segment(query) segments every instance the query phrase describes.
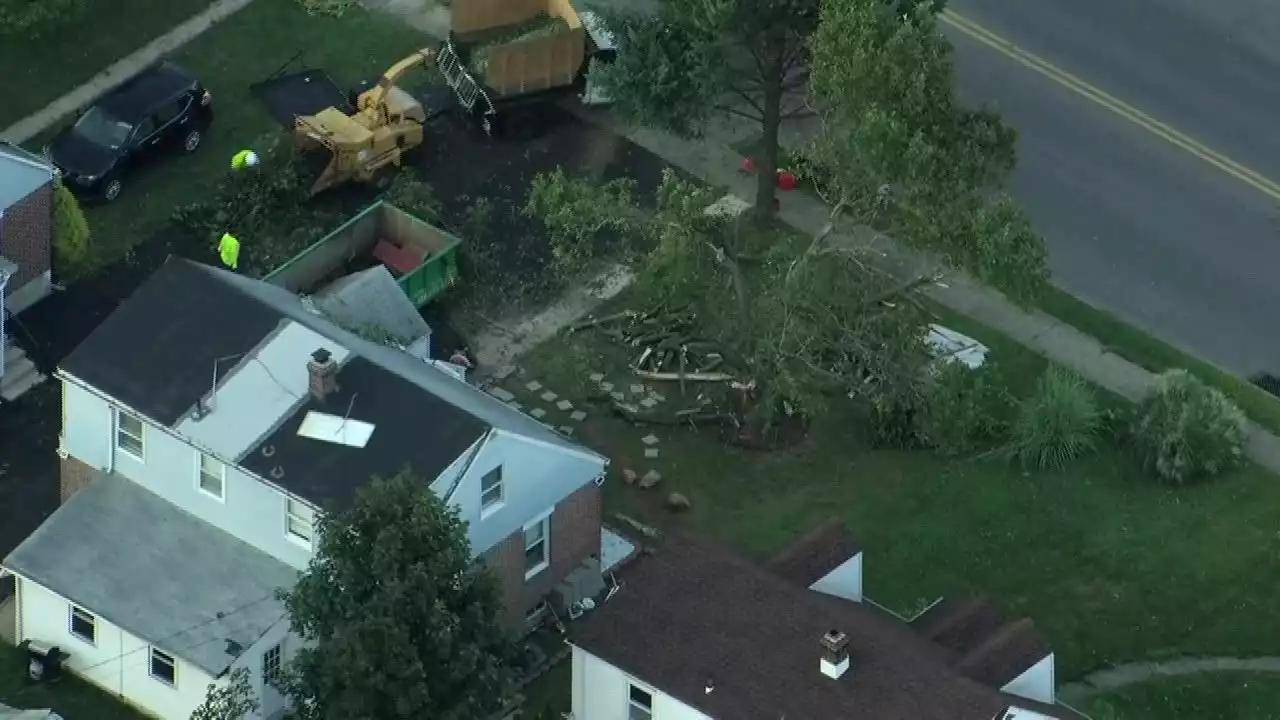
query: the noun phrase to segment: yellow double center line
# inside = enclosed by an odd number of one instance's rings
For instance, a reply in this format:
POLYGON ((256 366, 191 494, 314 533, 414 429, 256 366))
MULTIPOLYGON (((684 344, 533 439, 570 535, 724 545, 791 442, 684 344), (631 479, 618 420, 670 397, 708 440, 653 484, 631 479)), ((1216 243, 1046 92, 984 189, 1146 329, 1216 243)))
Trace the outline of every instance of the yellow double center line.
POLYGON ((944 10, 939 17, 942 21, 968 36, 1103 107, 1273 198, 1280 201, 1280 184, 1212 149, 1111 95, 985 29, 972 21, 950 10, 944 10))

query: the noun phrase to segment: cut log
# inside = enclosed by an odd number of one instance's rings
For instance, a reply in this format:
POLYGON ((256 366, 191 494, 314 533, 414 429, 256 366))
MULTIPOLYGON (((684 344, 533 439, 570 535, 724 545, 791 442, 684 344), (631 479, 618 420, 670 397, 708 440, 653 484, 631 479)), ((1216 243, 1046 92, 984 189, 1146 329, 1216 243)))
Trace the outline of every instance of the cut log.
MULTIPOLYGON (((685 380, 692 382, 724 382, 734 380, 734 376, 720 372, 703 373, 687 373, 683 376, 685 380)), ((680 381, 681 377, 679 373, 657 372, 649 372, 637 370, 635 374, 641 378, 658 381, 680 381)))

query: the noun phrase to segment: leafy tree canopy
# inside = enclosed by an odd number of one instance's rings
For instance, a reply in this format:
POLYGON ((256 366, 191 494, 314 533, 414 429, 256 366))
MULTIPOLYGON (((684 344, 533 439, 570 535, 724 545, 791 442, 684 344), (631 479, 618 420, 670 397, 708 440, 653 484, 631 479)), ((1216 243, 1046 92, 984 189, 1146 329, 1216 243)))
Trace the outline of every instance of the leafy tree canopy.
POLYGON ((226 683, 209 685, 206 696, 193 712, 189 720, 243 720, 245 716, 257 710, 259 705, 257 697, 251 686, 249 670, 240 666, 231 672, 226 683))
POLYGON ((429 491, 426 484, 406 470, 391 479, 377 479, 360 493, 352 509, 320 519, 318 552, 294 588, 284 596, 293 629, 306 643, 289 665, 281 685, 294 700, 299 720, 473 720, 491 716, 511 697, 515 647, 499 621, 500 603, 498 588, 486 570, 472 558, 464 523, 429 491))

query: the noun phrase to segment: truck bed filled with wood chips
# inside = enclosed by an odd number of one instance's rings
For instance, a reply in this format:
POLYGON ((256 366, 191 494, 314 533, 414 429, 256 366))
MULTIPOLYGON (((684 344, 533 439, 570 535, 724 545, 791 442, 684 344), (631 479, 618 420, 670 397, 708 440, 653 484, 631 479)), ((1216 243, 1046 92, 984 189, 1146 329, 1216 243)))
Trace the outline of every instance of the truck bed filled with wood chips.
POLYGON ((455 0, 452 6, 452 28, 455 42, 465 48, 468 72, 499 96, 513 96, 572 84, 582 67, 585 56, 585 33, 580 19, 568 0, 455 0))

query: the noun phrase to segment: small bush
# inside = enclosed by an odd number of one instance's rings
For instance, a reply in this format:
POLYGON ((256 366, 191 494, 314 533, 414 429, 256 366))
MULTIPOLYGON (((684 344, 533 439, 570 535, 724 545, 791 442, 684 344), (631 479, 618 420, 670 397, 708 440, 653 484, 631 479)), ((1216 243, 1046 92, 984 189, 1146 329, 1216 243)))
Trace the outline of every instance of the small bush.
POLYGON ((1013 402, 993 364, 989 363, 974 369, 956 361, 941 365, 927 390, 922 411, 916 414, 919 436, 923 442, 945 454, 956 455, 968 453, 994 444, 1008 429, 1008 420, 1013 402))
POLYGON ((74 195, 60 181, 56 181, 54 187, 52 240, 54 262, 62 279, 72 280, 82 277, 93 269, 95 262, 89 225, 74 195))
POLYGON ((1044 470, 1058 470, 1093 450, 1103 423, 1103 416, 1092 390, 1086 382, 1073 373, 1057 366, 1051 366, 1038 381, 1035 393, 1020 403, 1008 450, 1009 456, 1024 465, 1044 470))
POLYGON ((38 36, 52 32, 57 28, 74 22, 85 6, 84 0, 0 0, 0 35, 16 35, 20 33, 38 36))
POLYGON ((1153 392, 1141 404, 1133 430, 1133 439, 1146 469, 1167 484, 1179 485, 1216 476, 1239 465, 1243 461, 1246 438, 1246 420, 1243 412, 1218 390, 1207 385, 1184 370, 1170 370, 1158 376, 1153 392))
POLYGON ((358 0, 299 0, 299 4, 307 14, 334 17, 340 17, 359 4, 358 0))
POLYGON ((914 405, 905 401, 877 401, 871 406, 868 422, 868 440, 873 447, 891 449, 910 449, 919 447, 923 444, 917 419, 919 411, 914 405))

